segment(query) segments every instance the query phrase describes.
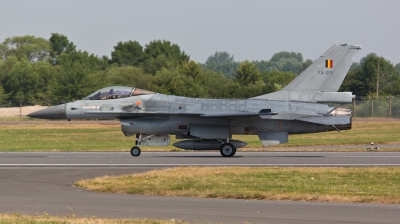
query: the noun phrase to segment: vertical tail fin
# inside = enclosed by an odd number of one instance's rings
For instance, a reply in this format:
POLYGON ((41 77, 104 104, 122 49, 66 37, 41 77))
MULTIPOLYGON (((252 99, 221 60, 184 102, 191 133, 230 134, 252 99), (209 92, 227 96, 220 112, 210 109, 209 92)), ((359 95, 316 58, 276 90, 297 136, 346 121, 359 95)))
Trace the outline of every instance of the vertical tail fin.
POLYGON ((339 88, 343 81, 352 63, 353 58, 357 52, 361 49, 361 46, 357 46, 344 44, 342 45, 334 45, 291 82, 281 90, 286 91, 309 91, 332 92, 336 92, 339 88))
POLYGON ((339 93, 337 92, 345 77, 352 63, 353 58, 357 52, 361 49, 361 46, 357 46, 344 44, 342 45, 334 45, 314 62, 291 82, 280 91, 255 97, 250 99, 270 100, 289 101, 326 102, 345 103, 352 102, 353 97, 351 92, 347 92, 339 93))

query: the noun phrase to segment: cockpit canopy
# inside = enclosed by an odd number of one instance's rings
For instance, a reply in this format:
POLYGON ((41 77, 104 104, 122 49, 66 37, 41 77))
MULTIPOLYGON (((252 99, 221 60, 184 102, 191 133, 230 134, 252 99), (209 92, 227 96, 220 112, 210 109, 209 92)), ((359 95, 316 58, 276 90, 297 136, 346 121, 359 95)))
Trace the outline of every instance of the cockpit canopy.
POLYGON ((155 92, 150 91, 142 89, 132 87, 120 86, 109 86, 111 87, 106 87, 102 89, 96 91, 84 98, 84 100, 101 100, 110 99, 125 98, 127 97, 140 95, 155 94, 155 92))

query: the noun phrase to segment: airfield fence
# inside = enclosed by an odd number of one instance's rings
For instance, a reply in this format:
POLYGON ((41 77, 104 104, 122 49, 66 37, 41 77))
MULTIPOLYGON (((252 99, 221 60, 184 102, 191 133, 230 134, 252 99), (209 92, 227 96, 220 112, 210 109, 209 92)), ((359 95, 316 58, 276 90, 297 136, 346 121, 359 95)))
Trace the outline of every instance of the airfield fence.
POLYGON ((33 106, 37 105, 42 106, 52 106, 67 103, 72 101, 62 100, 38 100, 34 101, 16 100, 7 100, 9 101, 1 102, 0 103, 0 108, 18 107, 33 106))
POLYGON ((353 109, 353 117, 383 117, 396 118, 400 118, 400 96, 383 96, 378 98, 372 97, 358 97, 354 100, 352 105, 346 107, 353 109))
MULTIPOLYGON (((378 98, 374 97, 370 97, 356 97, 353 101, 353 103, 341 105, 341 107, 352 109, 353 113, 353 117, 379 117, 400 118, 400 96, 382 96, 378 98)), ((24 101, 20 101, 9 101, 0 103, 0 108, 15 107, 33 106, 34 105, 49 106, 62 104, 68 101, 56 100, 43 101, 29 102, 24 101)), ((337 106, 336 104, 331 106, 337 106)))

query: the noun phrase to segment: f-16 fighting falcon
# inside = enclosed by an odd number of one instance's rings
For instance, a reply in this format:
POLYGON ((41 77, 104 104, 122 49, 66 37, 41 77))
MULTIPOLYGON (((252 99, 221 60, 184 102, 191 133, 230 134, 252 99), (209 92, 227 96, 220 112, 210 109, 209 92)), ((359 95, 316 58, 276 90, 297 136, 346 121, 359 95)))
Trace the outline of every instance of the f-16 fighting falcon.
POLYGON ((170 144, 170 135, 175 135, 180 141, 175 143, 174 147, 193 150, 220 150, 221 155, 225 157, 234 156, 237 148, 247 146, 245 142, 232 139, 232 135, 257 135, 264 146, 284 143, 288 142, 288 134, 296 134, 346 130, 351 129, 351 110, 327 105, 327 103, 351 103, 354 97, 351 92, 337 92, 351 65, 353 58, 361 46, 343 44, 334 45, 280 91, 243 100, 211 99, 192 98, 161 94, 137 88, 121 86, 108 87, 98 90, 81 100, 51 107, 29 114, 28 117, 48 119, 120 119, 122 132, 127 136, 135 136, 135 144, 130 151, 132 156, 139 156, 141 152, 140 146, 165 146, 170 144))

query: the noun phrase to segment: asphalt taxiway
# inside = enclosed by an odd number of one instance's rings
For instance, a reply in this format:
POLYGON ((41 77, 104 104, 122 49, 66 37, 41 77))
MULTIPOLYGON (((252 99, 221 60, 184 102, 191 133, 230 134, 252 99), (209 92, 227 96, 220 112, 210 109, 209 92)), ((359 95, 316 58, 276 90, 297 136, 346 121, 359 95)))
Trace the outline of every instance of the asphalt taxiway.
POLYGON ((104 153, 75 153, 42 152, 40 153, 0 153, 0 212, 18 212, 24 214, 42 214, 46 212, 52 215, 63 215, 74 214, 78 216, 91 216, 113 218, 141 218, 174 219, 185 220, 190 222, 261 223, 398 223, 400 219, 400 205, 353 203, 330 203, 279 201, 197 198, 166 197, 102 193, 89 191, 71 186, 79 179, 108 175, 115 175, 144 172, 150 170, 170 167, 191 165, 196 166, 400 166, 400 153, 394 152, 343 153, 333 152, 238 152, 234 158, 222 158, 218 152, 143 152, 141 156, 136 158, 130 156, 128 152, 104 153))

